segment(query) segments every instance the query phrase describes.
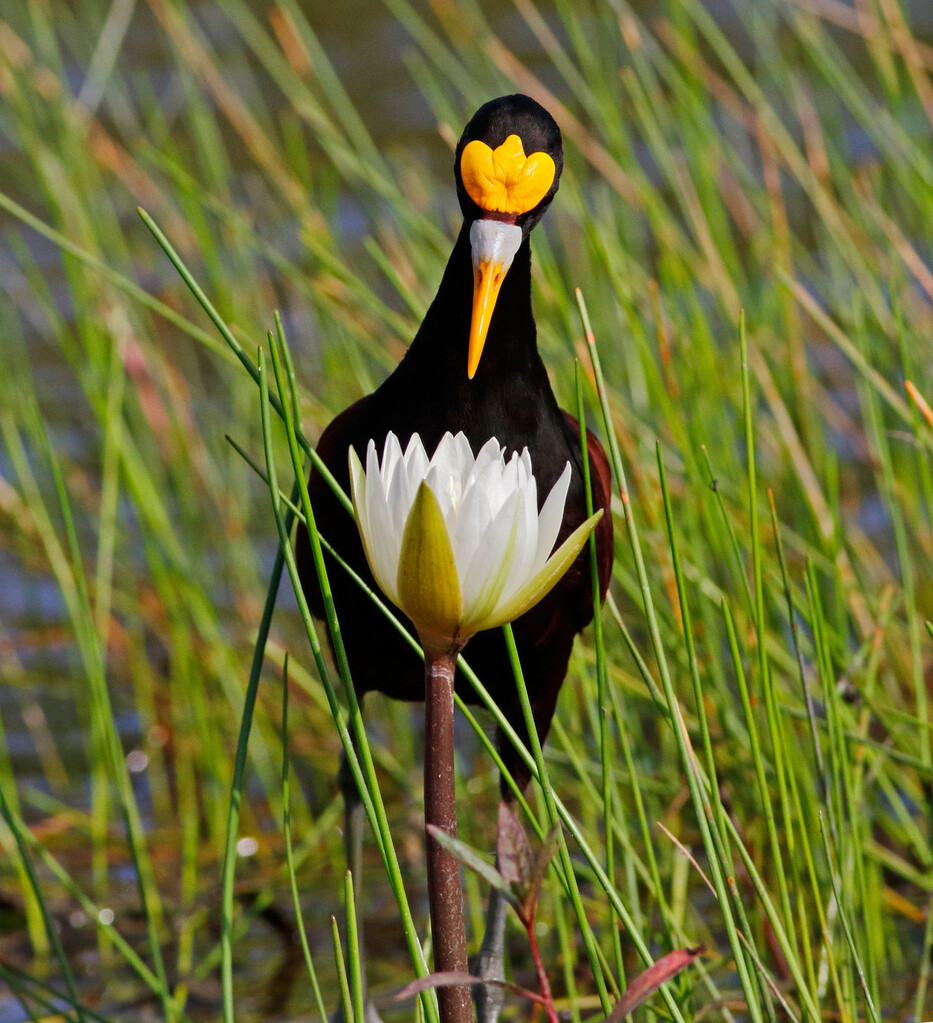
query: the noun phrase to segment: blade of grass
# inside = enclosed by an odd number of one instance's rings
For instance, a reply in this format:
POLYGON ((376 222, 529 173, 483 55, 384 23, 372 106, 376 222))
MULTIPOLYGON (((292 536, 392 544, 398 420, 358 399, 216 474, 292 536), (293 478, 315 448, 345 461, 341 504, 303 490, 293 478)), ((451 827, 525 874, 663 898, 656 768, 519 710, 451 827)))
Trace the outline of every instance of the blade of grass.
MULTIPOLYGON (((273 456, 270 416, 271 399, 265 377, 264 359, 260 348, 260 391, 266 464, 274 515, 279 532, 280 544, 298 602, 304 625, 342 744, 400 909, 410 956, 418 976, 426 976, 429 971, 414 926, 360 711, 344 651, 338 646, 338 663, 354 731, 352 740, 345 725, 301 584, 280 505, 273 456)), ((296 484, 312 542, 316 568, 323 590, 330 592, 319 538, 311 511, 294 425, 286 414, 286 425, 293 465, 297 464, 296 484)), ((421 997, 427 1018, 433 1023, 437 1023, 436 997, 426 990, 421 997)), ((329 621, 336 646, 340 635, 331 597, 329 604, 329 621)), ((274 372, 277 366, 281 386, 281 370, 274 340, 270 337, 274 372)))
MULTIPOLYGON (((597 693, 599 720, 599 743, 602 778, 602 812, 606 827, 605 838, 605 871, 610 880, 615 883, 613 784, 613 753, 610 734, 610 702, 608 694, 608 675, 601 615, 601 598, 598 560, 595 535, 591 534, 587 544, 592 585, 593 617, 593 641, 596 653, 597 693)), ((580 432, 584 490, 586 497, 586 512, 588 519, 593 513, 593 497, 591 485, 588 441, 580 364, 575 360, 575 378, 578 422, 580 432)), ((625 985, 625 972, 619 927, 610 913, 609 926, 616 974, 625 985)))
POLYGON ((290 798, 290 778, 288 744, 288 718, 289 696, 288 655, 286 652, 282 675, 282 797, 283 819, 282 826, 286 857, 286 865, 299 939, 305 964, 320 1017, 322 1021, 328 1018, 310 950, 302 912, 297 877, 291 827, 290 798))

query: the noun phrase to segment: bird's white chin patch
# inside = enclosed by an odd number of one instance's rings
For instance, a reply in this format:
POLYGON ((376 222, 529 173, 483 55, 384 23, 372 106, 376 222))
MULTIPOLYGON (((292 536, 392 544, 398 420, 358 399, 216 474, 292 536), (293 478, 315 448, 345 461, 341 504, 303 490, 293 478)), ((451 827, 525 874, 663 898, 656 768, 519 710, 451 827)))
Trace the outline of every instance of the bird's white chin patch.
POLYGON ((473 266, 477 269, 483 262, 500 266, 503 274, 508 270, 522 241, 522 229, 514 223, 484 218, 476 220, 471 226, 470 235, 473 266))

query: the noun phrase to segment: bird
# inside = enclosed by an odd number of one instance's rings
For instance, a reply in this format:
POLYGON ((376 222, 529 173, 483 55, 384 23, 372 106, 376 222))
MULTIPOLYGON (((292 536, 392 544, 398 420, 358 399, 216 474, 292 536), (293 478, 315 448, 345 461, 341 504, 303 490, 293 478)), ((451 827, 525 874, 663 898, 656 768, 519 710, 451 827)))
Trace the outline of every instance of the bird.
MULTIPOLYGON (((539 353, 531 296, 531 235, 556 195, 563 167, 562 133, 551 114, 531 97, 514 93, 482 104, 467 124, 455 150, 454 174, 463 221, 435 297, 402 360, 378 388, 337 415, 320 436, 316 454, 349 492, 348 449, 362 453, 372 439, 379 451, 391 430, 404 446, 415 432, 431 452, 445 433, 464 433, 475 453, 493 436, 508 452, 529 449, 540 505, 570 461, 572 476, 557 544, 587 518, 581 450, 581 428, 576 418, 559 408, 539 353)), ((547 736, 576 635, 592 621, 594 606, 590 562, 585 549, 550 594, 512 624, 540 740, 547 736)), ((361 701, 370 690, 407 702, 425 699, 423 664, 365 593, 331 557, 327 568, 354 686, 361 701)), ((463 654, 518 735, 527 742, 526 728, 502 631, 498 629, 474 635, 463 654)), ((376 588, 354 523, 320 472, 312 468, 308 489, 318 530, 364 580, 376 588)), ((587 431, 593 507, 605 511, 595 530, 600 600, 608 590, 613 560, 610 466, 597 437, 587 431)), ((478 965, 484 979, 502 979, 505 904, 494 890, 478 965)), ((348 857, 358 878, 362 816, 353 780, 343 763, 339 779, 346 804, 348 857)), ((296 548, 300 579, 314 614, 325 617, 307 530, 300 526, 296 548)), ((530 783, 529 769, 500 730, 496 739, 504 763, 521 789, 530 783)), ((479 1023, 495 1023, 501 1008, 501 989, 489 985, 477 989, 476 1006, 479 1023)), ((479 702, 472 685, 457 671, 455 690, 468 704, 479 702)), ((512 790, 502 783, 503 800, 513 801, 512 790)))

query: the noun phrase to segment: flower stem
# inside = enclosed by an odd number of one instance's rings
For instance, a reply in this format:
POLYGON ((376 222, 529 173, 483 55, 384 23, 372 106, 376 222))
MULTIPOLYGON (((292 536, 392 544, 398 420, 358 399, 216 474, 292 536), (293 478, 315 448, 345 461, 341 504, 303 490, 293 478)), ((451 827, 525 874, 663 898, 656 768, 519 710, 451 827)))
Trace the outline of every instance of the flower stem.
MULTIPOLYGON (((456 817, 453 729, 455 653, 433 654, 425 653, 425 759, 424 764, 425 824, 431 824, 456 837, 456 817)), ((437 972, 468 972, 459 862, 429 835, 427 839, 427 860, 428 888, 434 950, 434 965, 437 972)), ((473 1017, 469 986, 439 988, 438 998, 442 1023, 472 1023, 473 1017)))

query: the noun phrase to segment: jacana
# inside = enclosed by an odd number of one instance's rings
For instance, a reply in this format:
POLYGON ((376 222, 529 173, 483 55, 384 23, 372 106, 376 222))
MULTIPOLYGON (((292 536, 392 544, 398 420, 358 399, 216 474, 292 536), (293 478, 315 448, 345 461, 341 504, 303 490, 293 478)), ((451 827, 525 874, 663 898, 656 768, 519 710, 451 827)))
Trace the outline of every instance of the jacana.
MULTIPOLYGON (((454 172, 463 223, 435 297, 402 362, 377 390, 353 404, 333 420, 319 439, 318 454, 344 488, 349 491, 348 450, 365 451, 371 438, 379 451, 391 430, 403 444, 417 431, 427 449, 432 451, 446 431, 465 433, 475 453, 492 436, 510 451, 529 450, 542 502, 569 460, 573 471, 558 544, 586 518, 579 422, 559 408, 538 351, 531 299, 531 234, 556 194, 563 164, 561 133, 547 110, 525 95, 510 95, 485 103, 470 120, 456 148, 454 172)), ((592 619, 594 609, 588 557, 585 550, 552 592, 512 625, 540 739, 547 736, 575 637, 592 619)), ((424 700, 424 666, 353 580, 332 559, 327 566, 355 687, 360 698, 373 689, 406 701, 424 700)), ((474 635, 464 654, 518 735, 528 737, 501 631, 497 630, 474 635)), ((319 473, 313 471, 308 486, 319 530, 362 577, 374 587, 356 527, 319 473)), ((605 509, 596 531, 600 595, 608 589, 613 555, 609 464, 597 439, 587 433, 594 507, 605 509)), ((483 977, 501 977, 506 905, 493 893, 479 964, 483 977)), ((358 795, 348 771, 340 772, 347 809, 348 856, 358 879, 361 817, 358 795)), ((303 584, 316 615, 324 612, 306 530, 298 536, 298 562, 303 584)), ((479 1023, 495 1023, 501 1006, 501 988, 478 988, 477 1009, 479 1023)), ((500 734, 497 741, 506 767, 520 786, 528 785, 529 771, 510 743, 500 734)), ((456 690, 468 704, 478 702, 471 685, 457 673, 456 690)), ((510 790, 503 785, 503 799, 510 800, 510 790)))

